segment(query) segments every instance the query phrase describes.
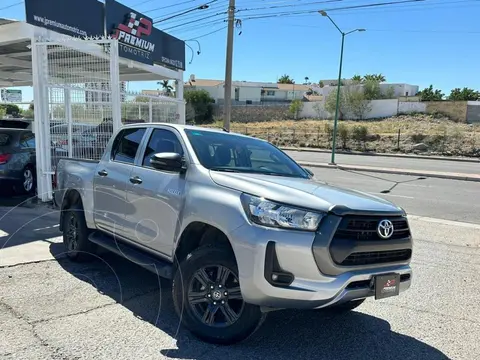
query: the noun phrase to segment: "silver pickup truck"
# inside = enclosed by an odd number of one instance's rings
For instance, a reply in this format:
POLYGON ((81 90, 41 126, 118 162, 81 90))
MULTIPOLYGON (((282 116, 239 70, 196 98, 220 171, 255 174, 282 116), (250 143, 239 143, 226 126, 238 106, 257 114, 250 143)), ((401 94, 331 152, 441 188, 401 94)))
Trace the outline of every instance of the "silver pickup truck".
POLYGON ((155 123, 124 126, 111 138, 100 161, 61 159, 58 165, 55 201, 61 209, 60 227, 69 258, 76 261, 85 259, 99 247, 108 249, 162 276, 173 280, 172 292, 175 308, 185 326, 199 338, 212 343, 231 344, 245 339, 259 327, 268 311, 287 308, 318 309, 340 312, 352 310, 369 297, 381 299, 397 295, 410 287, 412 273, 409 265, 412 254, 412 239, 406 215, 402 209, 387 201, 361 192, 342 189, 315 180, 311 172, 303 168, 279 149, 265 141, 223 131, 181 125, 155 123))

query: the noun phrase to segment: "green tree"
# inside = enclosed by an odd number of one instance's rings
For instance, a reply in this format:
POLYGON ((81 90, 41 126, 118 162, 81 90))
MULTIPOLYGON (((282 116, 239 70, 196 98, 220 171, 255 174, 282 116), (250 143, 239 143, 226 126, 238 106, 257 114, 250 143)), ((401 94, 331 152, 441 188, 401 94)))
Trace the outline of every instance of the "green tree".
POLYGON ((194 115, 196 124, 200 124, 209 123, 213 121, 213 106, 214 100, 207 91, 202 89, 203 90, 187 90, 184 94, 184 98, 186 102, 186 106, 193 110, 194 115))
POLYGON ((322 88, 324 87, 324 82, 323 81, 319 81, 319 87, 322 88))
POLYGON ((393 87, 391 86, 389 86, 385 93, 385 98, 388 99, 394 99, 395 93, 395 91, 393 87))
POLYGON ((357 74, 353 76, 351 80, 355 83, 361 83, 363 81, 363 77, 360 75, 357 74))
POLYGON ((386 80, 385 76, 380 73, 381 74, 367 74, 363 76, 363 80, 364 82, 369 81, 375 81, 381 83, 381 82, 385 82, 386 80))
POLYGON ((164 80, 156 84, 162 86, 162 90, 164 91, 167 96, 171 96, 173 93, 173 88, 170 84, 168 80, 164 80))
POLYGON ((307 76, 303 79, 305 79, 304 85, 309 85, 310 84, 309 79, 309 77, 307 76))
POLYGON ((0 108, 0 119, 1 119, 5 118, 6 114, 6 112, 5 108, 1 107, 0 108))
POLYGON ((371 79, 366 79, 363 84, 364 96, 366 100, 377 100, 382 98, 381 87, 380 89, 380 84, 377 80, 371 79))
POLYGON ((293 79, 291 79, 289 75, 285 74, 278 79, 277 83, 284 84, 293 84, 295 83, 293 79))
POLYGON ((289 107, 289 112, 293 115, 295 120, 297 119, 299 114, 303 108, 303 103, 300 99, 296 99, 292 101, 289 107))
POLYGON ((434 87, 431 85, 427 88, 426 88, 418 93, 419 94, 416 95, 420 97, 421 101, 440 101, 443 99, 444 95, 441 90, 432 88, 434 87))
POLYGON ((14 104, 0 104, 0 108, 3 108, 5 111, 6 115, 10 115, 15 116, 19 115, 21 112, 21 110, 18 105, 14 104))
MULTIPOLYGON (((340 90, 339 107, 339 119, 343 119, 347 116, 352 116, 357 119, 363 119, 367 113, 371 110, 371 102, 366 97, 364 91, 361 87, 354 85, 342 86, 340 90)), ((331 114, 335 114, 337 89, 335 89, 328 94, 325 101, 325 110, 331 114)))
POLYGON ((459 101, 475 101, 479 99, 480 99, 480 92, 474 90, 466 87, 462 89, 458 88, 452 89, 450 95, 448 96, 448 100, 459 101))

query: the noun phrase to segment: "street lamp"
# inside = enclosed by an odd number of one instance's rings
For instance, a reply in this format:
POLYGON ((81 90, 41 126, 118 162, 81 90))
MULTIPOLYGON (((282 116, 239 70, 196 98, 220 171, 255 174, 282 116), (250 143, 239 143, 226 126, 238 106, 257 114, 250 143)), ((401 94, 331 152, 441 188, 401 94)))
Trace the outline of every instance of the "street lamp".
POLYGON ((343 58, 344 40, 345 36, 355 32, 363 32, 367 30, 361 28, 349 31, 350 32, 343 32, 325 11, 321 10, 319 12, 322 16, 327 17, 342 35, 341 48, 340 61, 338 79, 337 87, 336 102, 334 124, 332 146, 331 165, 335 165, 336 138, 337 134, 339 106, 340 94, 341 79, 343 58))

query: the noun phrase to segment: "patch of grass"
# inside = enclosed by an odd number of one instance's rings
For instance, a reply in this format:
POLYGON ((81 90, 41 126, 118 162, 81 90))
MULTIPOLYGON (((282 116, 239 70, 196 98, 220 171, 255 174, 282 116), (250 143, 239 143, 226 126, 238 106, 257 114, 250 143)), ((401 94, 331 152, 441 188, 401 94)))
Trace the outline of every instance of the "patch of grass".
MULTIPOLYGON (((450 120, 442 115, 420 114, 409 114, 382 119, 358 121, 341 121, 338 128, 337 139, 338 146, 360 150, 367 148, 379 152, 412 152, 412 146, 422 141, 428 145, 430 154, 438 154, 475 156, 480 156, 480 126, 458 123, 450 120), (400 129, 400 139, 397 137, 400 129)), ((251 135, 268 140, 279 146, 312 147, 330 149, 332 145, 333 127, 333 120, 285 120, 283 121, 271 121, 246 123, 231 123, 231 131, 251 135)), ((219 120, 213 124, 206 126, 222 128, 224 123, 219 120)))

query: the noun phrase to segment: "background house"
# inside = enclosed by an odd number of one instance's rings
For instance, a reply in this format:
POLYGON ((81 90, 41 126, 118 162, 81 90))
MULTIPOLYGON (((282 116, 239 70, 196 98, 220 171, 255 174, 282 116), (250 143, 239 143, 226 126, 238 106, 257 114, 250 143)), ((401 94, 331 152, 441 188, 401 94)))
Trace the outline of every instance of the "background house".
MULTIPOLYGON (((310 85, 290 84, 281 84, 266 82, 232 81, 231 101, 233 105, 288 103, 295 99, 303 99, 311 87, 310 85)), ((207 79, 196 79, 194 75, 191 75, 188 81, 184 85, 185 91, 192 89, 198 90, 202 89, 207 91, 217 104, 224 104, 224 81, 207 79)))

